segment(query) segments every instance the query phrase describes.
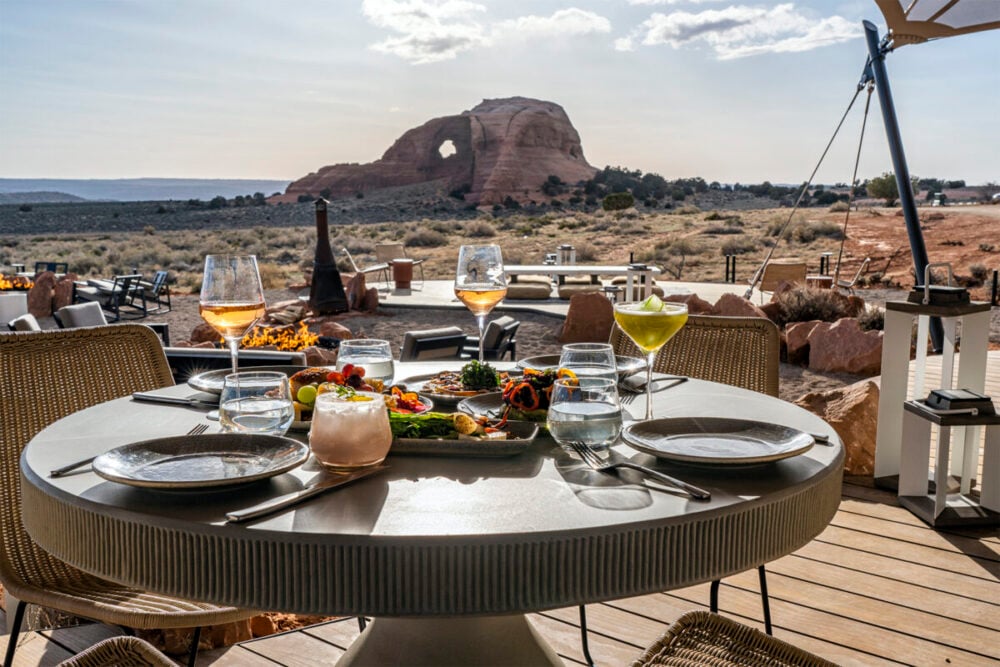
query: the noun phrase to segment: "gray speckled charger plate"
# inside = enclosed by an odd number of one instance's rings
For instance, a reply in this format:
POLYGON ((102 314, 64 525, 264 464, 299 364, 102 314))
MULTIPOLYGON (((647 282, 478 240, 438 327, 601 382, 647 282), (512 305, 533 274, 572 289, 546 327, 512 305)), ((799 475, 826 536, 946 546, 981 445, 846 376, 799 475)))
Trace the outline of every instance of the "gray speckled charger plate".
POLYGON ((103 478, 131 486, 165 490, 199 489, 248 483, 281 474, 302 464, 310 454, 306 445, 290 438, 266 435, 226 434, 184 435, 148 440, 118 447, 97 457, 93 463, 93 470, 103 478))
POLYGON ((753 465, 775 461, 803 453, 812 447, 814 441, 811 435, 782 425, 739 419, 693 417, 689 418, 667 418, 636 422, 628 425, 622 430, 622 437, 628 444, 641 451, 666 460, 703 465, 753 465))
MULTIPOLYGON (((528 368, 532 368, 538 370, 543 370, 551 368, 557 368, 559 364, 560 355, 554 354, 549 355, 540 355, 527 358, 517 361, 516 367, 521 370, 528 368)), ((615 359, 618 375, 623 378, 634 374, 646 368, 646 361, 642 358, 620 355, 616 355, 615 359)))
MULTIPOLYGON (((187 384, 197 390, 212 394, 221 395, 225 377, 232 372, 230 368, 202 372, 187 379, 187 384)), ((283 366, 251 366, 241 367, 239 371, 259 371, 282 372, 290 376, 307 368, 306 366, 281 365, 283 366)))

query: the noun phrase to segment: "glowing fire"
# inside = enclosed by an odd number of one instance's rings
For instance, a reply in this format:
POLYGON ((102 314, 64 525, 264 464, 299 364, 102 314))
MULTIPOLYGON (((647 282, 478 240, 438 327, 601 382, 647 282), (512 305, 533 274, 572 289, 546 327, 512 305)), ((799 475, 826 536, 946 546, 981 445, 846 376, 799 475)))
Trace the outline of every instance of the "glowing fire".
POLYGON ((258 348, 267 347, 283 351, 298 351, 316 344, 319 338, 317 334, 310 332, 305 322, 300 322, 297 330, 290 327, 268 327, 256 326, 244 337, 241 343, 242 348, 258 348))
POLYGON ((19 276, 9 277, 0 275, 0 290, 28 290, 32 288, 34 283, 30 278, 19 276))

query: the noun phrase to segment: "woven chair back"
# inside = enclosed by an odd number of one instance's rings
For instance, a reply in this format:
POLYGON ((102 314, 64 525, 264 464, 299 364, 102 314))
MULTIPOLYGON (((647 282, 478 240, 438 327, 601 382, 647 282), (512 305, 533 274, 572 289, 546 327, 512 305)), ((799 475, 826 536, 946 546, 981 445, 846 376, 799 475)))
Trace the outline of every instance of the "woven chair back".
POLYGON ((127 324, 113 326, 5 334, 0 337, 0 496, 0 579, 15 597, 21 598, 22 587, 30 587, 37 574, 48 577, 60 572, 73 572, 70 567, 36 546, 22 527, 19 458, 26 444, 41 430, 64 416, 102 402, 173 384, 169 366, 156 333, 146 326, 127 324))
MULTIPOLYGON (((758 318, 691 315, 683 328, 657 353, 654 365, 655 371, 717 382, 763 393, 772 396, 778 396, 779 376, 779 333, 776 325, 768 319, 758 318)), ((618 355, 645 357, 643 353, 616 324, 612 330, 610 341, 618 355)))

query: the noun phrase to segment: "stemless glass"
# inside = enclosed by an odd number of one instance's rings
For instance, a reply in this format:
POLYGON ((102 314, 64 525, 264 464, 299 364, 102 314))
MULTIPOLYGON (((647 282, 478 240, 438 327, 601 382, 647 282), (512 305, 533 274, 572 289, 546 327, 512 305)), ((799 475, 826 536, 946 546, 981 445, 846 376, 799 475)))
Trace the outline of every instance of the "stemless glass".
POLYGON ((317 396, 309 436, 310 447, 316 460, 326 467, 335 470, 351 470, 381 463, 388 454, 392 441, 387 409, 382 394, 359 392, 342 396, 334 391, 317 396))
POLYGON ((569 442, 577 442, 598 449, 607 447, 619 436, 622 425, 622 413, 615 380, 595 377, 559 378, 554 384, 547 416, 547 427, 553 439, 570 452, 569 442))
POLYGON ((680 329, 687 322, 688 312, 686 304, 669 302, 664 302, 654 295, 641 302, 625 303, 615 303, 614 308, 614 317, 617 324, 636 345, 647 354, 646 409, 646 420, 652 419, 652 373, 656 354, 680 329))
POLYGON ((505 296, 507 292, 501 249, 496 245, 464 245, 460 248, 454 285, 455 294, 476 317, 479 330, 479 361, 483 363, 484 355, 483 339, 486 325, 486 317, 505 296))
POLYGON ((223 430, 228 432, 279 435, 285 434, 292 423, 294 415, 289 379, 286 374, 278 372, 254 371, 247 371, 226 375, 220 399, 219 418, 223 430))
POLYGON ((341 370, 347 363, 357 366, 362 366, 365 370, 365 379, 377 379, 386 384, 391 382, 394 372, 393 358, 389 341, 374 339, 350 339, 340 342, 336 365, 337 370, 341 370))
POLYGON ((559 368, 568 370, 578 377, 598 377, 613 380, 617 380, 617 370, 614 351, 610 344, 602 343, 574 343, 563 345, 559 362, 559 368))
POLYGON ((238 352, 240 340, 265 313, 264 294, 255 256, 251 255, 206 255, 199 310, 200 316, 223 337, 230 350, 233 374, 238 371, 238 352))

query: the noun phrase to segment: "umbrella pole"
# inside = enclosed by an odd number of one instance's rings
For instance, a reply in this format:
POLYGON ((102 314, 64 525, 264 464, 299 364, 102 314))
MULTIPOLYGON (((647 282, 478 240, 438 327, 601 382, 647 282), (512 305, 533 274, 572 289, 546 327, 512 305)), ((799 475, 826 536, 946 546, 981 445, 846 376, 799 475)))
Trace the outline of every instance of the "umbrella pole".
MULTIPOLYGON (((900 200, 909 239, 915 274, 915 285, 924 280, 925 270, 929 262, 920 226, 907 163, 903 149, 901 137, 884 61, 886 50, 881 49, 877 26, 868 21, 863 22, 870 57, 869 64, 878 94, 891 157, 896 177, 900 200)), ((929 322, 933 348, 937 352, 941 351, 943 340, 943 328, 939 318, 935 317, 929 322)))

